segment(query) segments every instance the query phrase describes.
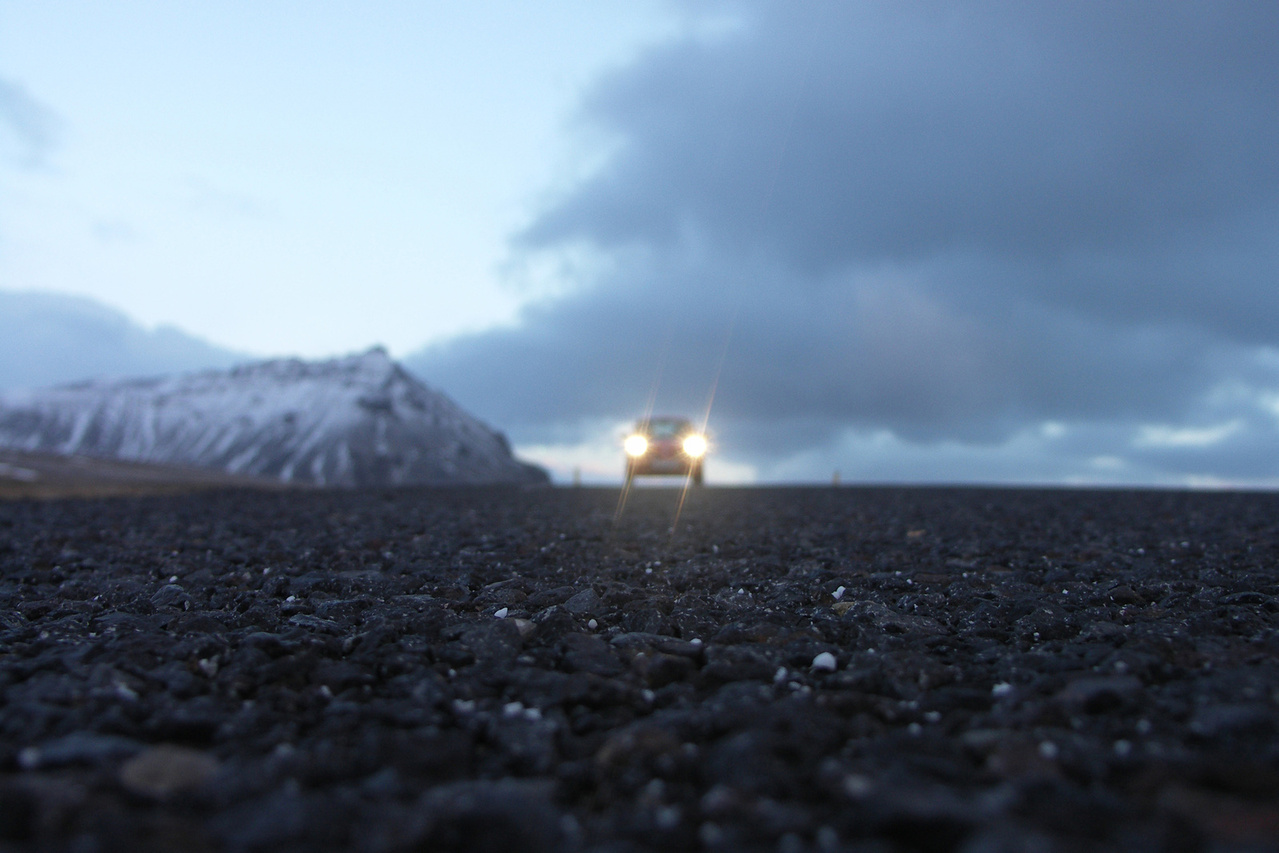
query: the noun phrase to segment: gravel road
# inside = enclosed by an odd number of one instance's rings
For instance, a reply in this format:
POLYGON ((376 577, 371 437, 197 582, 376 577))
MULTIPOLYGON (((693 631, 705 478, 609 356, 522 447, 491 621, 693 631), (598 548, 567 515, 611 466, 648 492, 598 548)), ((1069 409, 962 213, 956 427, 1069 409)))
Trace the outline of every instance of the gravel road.
POLYGON ((0 850, 467 851, 833 850, 992 853, 1088 850, 1253 851, 1279 848, 1279 495, 1268 494, 930 489, 709 489, 691 494, 672 534, 678 491, 638 489, 615 524, 617 490, 537 488, 280 493, 256 492, 0 504, 0 850))

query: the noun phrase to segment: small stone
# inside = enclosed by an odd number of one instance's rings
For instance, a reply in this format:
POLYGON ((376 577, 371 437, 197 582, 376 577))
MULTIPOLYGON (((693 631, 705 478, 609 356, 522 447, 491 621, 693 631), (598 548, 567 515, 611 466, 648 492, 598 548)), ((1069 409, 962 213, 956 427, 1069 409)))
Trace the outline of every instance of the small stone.
POLYGON ((831 594, 834 600, 838 601, 842 599, 846 591, 846 587, 841 585, 831 594))
POLYGON ((174 607, 182 609, 189 609, 192 602, 191 598, 180 585, 176 584, 173 579, 170 583, 160 588, 150 599, 151 603, 157 607, 174 607))
POLYGON ((815 656, 810 667, 817 672, 834 672, 838 668, 838 664, 837 660, 833 654, 829 652, 822 652, 815 656))
POLYGON ((991 690, 992 696, 999 698, 1010 696, 1014 690, 1013 685, 1007 682, 1001 682, 994 685, 991 690))
POLYGON ((599 597, 593 590, 588 588, 570 597, 564 604, 565 609, 575 615, 584 615, 592 611, 598 606, 600 601, 599 597))
POLYGON ((134 755, 142 747, 138 742, 121 736, 99 734, 91 732, 74 732, 58 739, 22 749, 17 756, 19 765, 24 770, 44 769, 76 765, 91 765, 103 763, 134 755))
POLYGON ((208 781, 218 770, 218 761, 198 750, 175 745, 164 744, 146 749, 125 763, 120 770, 120 779, 125 788, 133 793, 158 799, 165 799, 178 793, 196 788, 208 781))
POLYGON ((851 798, 856 799, 860 799, 865 797, 871 793, 873 786, 870 779, 864 775, 856 774, 848 774, 843 778, 841 786, 845 794, 851 798))
POLYGON ((694 676, 697 670, 694 661, 686 657, 661 653, 641 653, 632 660, 632 668, 650 687, 659 688, 671 683, 686 680, 694 676))
POLYGON ((494 612, 494 616, 499 619, 505 619, 509 612, 509 610, 507 607, 503 607, 494 612))
POLYGON ((592 618, 587 623, 588 627, 592 630, 598 629, 598 623, 596 619, 592 618))
POLYGON ((1044 741, 1039 744, 1038 749, 1039 754, 1045 759, 1050 760, 1056 759, 1059 754, 1059 749, 1056 744, 1051 741, 1044 741))
POLYGON ((707 847, 714 847, 719 845, 724 839, 724 834, 722 829, 716 824, 712 822, 705 822, 699 827, 698 836, 699 840, 707 847))
POLYGON ((1143 690, 1143 682, 1132 676, 1121 675, 1117 676, 1087 677, 1073 681, 1058 693, 1053 700, 1069 713, 1100 714, 1111 713, 1134 702, 1143 690))
POLYGON ((654 816, 655 822, 659 829, 668 830, 675 828, 680 823, 681 813, 678 806, 671 805, 658 808, 655 812, 654 816))

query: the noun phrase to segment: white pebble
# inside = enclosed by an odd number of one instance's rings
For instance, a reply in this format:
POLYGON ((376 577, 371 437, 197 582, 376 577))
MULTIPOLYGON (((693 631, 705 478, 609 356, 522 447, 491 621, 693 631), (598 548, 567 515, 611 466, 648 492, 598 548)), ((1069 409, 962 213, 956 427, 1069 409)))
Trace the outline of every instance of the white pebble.
POLYGON ((592 618, 587 623, 589 629, 594 630, 598 628, 598 623, 596 619, 592 618))
POLYGON ((776 670, 772 681, 776 684, 780 683, 786 680, 788 673, 787 669, 783 666, 776 670))
POLYGON ((996 697, 1003 697, 1011 695, 1014 689, 1010 683, 1006 682, 1001 682, 996 684, 992 688, 992 695, 996 697))
POLYGON ((829 652, 822 652, 815 656, 811 666, 813 670, 818 671, 832 672, 836 670, 838 666, 837 660, 833 654, 829 652))
POLYGON ((692 638, 689 642, 693 645, 702 645, 703 641, 699 638, 692 638))
POLYGON ((645 574, 650 575, 654 572, 653 571, 651 567, 645 569, 645 574))
POLYGON ((508 607, 503 607, 494 612, 494 616, 499 619, 504 619, 508 615, 509 611, 508 607))
POLYGON ((835 590, 832 594, 833 599, 837 601, 842 599, 846 591, 845 587, 841 585, 835 590))
POLYGON ((503 706, 503 717, 512 718, 522 716, 525 709, 522 703, 518 701, 507 703, 503 706))

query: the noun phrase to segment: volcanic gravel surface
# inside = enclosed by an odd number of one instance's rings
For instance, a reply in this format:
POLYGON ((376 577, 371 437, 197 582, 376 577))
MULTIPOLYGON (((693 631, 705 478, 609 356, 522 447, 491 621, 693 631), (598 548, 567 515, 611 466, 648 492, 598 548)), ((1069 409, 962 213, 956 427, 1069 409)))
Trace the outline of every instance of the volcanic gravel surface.
POLYGON ((433 851, 860 850, 864 851, 1279 850, 1279 495, 906 489, 709 489, 690 494, 673 531, 678 490, 637 490, 616 523, 617 490, 543 488, 267 493, 0 504, 0 846, 7 850, 290 850, 433 851))

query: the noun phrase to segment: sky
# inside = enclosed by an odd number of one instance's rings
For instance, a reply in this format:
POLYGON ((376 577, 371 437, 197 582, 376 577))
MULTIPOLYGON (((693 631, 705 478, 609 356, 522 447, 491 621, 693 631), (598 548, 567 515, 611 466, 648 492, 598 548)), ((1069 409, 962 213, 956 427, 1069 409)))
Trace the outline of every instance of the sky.
POLYGON ((6 132, 0 203, 0 287, 77 293, 101 299, 147 324, 170 323, 239 352, 323 355, 383 342, 429 382, 511 435, 518 450, 564 478, 577 467, 587 481, 619 478, 619 437, 652 397, 658 411, 708 418, 714 446, 707 481, 971 482, 1276 487, 1279 477, 1279 5, 1253 2, 767 2, 368 4, 223 4, 191 10, 176 4, 20 4, 0 0, 0 132, 6 132))
POLYGON ((382 343, 400 355, 438 337, 508 321, 540 285, 503 271, 511 262, 505 241, 537 211, 541 197, 578 167, 580 153, 560 130, 594 76, 682 29, 681 16, 653 1, 601 4, 561 0, 332 2, 328 0, 199 3, 0 0, 0 193, 0 288, 73 293, 101 300, 148 325, 168 323, 240 352, 321 356, 382 343))

